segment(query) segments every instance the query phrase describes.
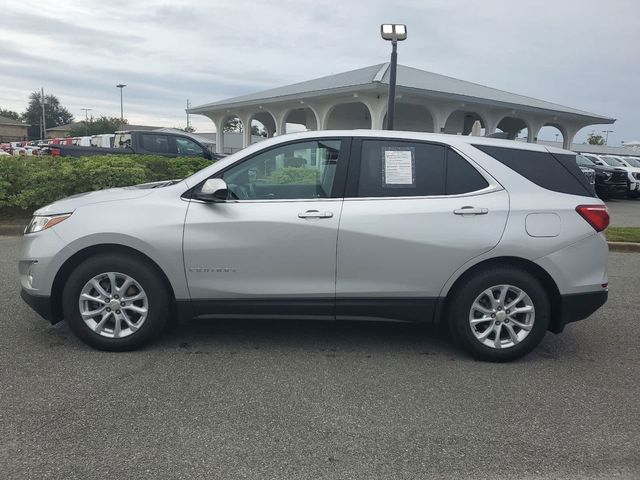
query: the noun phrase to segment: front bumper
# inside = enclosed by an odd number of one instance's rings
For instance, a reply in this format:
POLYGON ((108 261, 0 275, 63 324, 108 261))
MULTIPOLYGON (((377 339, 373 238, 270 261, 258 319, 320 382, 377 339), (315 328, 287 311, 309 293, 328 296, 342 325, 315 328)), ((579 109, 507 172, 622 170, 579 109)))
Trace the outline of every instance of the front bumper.
POLYGON ((560 301, 561 315, 553 321, 549 329, 555 333, 559 333, 563 331, 566 324, 582 320, 588 317, 605 304, 608 298, 608 290, 562 295, 560 301))
POLYGON ((28 292, 23 288, 21 291, 21 296, 24 301, 37 313, 46 320, 50 321, 52 324, 58 322, 54 317, 52 308, 51 297, 49 296, 42 296, 34 295, 28 292))

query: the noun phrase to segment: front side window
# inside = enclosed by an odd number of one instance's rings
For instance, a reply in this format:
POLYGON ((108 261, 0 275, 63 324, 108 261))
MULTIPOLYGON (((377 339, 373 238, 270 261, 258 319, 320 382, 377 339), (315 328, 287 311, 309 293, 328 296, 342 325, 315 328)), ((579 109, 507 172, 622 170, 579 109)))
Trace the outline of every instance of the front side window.
POLYGON ((141 141, 143 149, 147 151, 159 153, 169 153, 169 140, 168 136, 164 135, 148 134, 141 134, 141 141))
POLYGON ((330 139, 304 142, 280 146, 261 153, 225 171, 222 176, 227 184, 231 198, 243 200, 296 199, 330 198, 333 192, 335 175, 342 141, 330 139))
POLYGON ((176 137, 175 140, 178 154, 186 156, 203 156, 204 153, 203 148, 194 141, 188 138, 184 137, 176 137))

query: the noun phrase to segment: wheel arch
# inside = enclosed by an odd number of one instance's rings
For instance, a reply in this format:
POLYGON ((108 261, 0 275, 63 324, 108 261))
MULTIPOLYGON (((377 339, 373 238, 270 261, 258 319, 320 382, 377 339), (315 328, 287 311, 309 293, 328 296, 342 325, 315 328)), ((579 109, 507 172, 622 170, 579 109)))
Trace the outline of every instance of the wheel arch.
POLYGON ((75 268, 87 259, 93 256, 106 253, 118 253, 135 257, 142 260, 157 272, 170 296, 170 302, 175 310, 176 300, 174 289, 165 273, 156 262, 147 255, 140 251, 131 247, 118 244, 105 244, 91 245, 76 252, 64 262, 57 272, 52 285, 51 296, 52 324, 63 320, 62 294, 66 281, 75 268))
POLYGON ((438 314, 438 318, 443 319, 447 318, 449 304, 455 296, 455 293, 458 287, 465 279, 486 268, 499 266, 508 267, 515 267, 528 273, 538 280, 548 295, 551 308, 551 317, 549 326, 549 330, 555 333, 560 333, 563 329, 564 325, 562 313, 562 304, 560 292, 556 282, 550 274, 543 268, 532 261, 518 257, 504 256, 487 259, 473 265, 466 270, 456 279, 448 290, 440 307, 438 314))

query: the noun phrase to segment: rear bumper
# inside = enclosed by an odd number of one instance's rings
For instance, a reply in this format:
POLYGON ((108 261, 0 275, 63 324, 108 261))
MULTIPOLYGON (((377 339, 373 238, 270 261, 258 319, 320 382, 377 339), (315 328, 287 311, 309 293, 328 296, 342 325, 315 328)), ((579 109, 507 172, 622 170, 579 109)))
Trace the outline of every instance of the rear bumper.
POLYGON ((50 296, 39 296, 28 293, 25 289, 21 289, 21 295, 22 299, 37 313, 46 320, 50 321, 52 323, 56 323, 53 315, 50 296))
POLYGON ((605 304, 608 298, 608 290, 602 290, 602 291, 563 295, 561 297, 561 311, 562 313, 561 318, 555 320, 550 328, 551 332, 558 333, 562 332, 566 324, 582 320, 588 317, 605 304))

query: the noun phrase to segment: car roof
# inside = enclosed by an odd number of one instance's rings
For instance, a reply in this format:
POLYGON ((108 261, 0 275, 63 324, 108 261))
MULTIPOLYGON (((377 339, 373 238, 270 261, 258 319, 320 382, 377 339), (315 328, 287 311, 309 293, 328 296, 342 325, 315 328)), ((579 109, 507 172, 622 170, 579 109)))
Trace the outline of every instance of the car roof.
POLYGON ((358 129, 354 130, 331 130, 309 131, 294 133, 290 133, 277 137, 288 140, 309 138, 345 136, 354 137, 381 138, 389 138, 428 141, 445 143, 453 146, 462 144, 471 145, 491 145, 499 147, 533 151, 572 154, 573 152, 555 147, 532 143, 486 137, 469 136, 446 134, 441 134, 422 132, 415 132, 395 130, 379 130, 358 129))

